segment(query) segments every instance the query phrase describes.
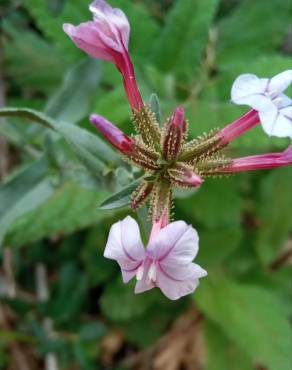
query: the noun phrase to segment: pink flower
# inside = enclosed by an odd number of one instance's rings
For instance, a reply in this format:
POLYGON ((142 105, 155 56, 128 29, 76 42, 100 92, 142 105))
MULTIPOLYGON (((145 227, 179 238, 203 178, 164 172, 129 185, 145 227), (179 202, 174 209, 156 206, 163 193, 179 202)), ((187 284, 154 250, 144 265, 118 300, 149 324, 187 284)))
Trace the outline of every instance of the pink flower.
POLYGON ((163 293, 170 299, 175 300, 194 291, 199 283, 199 278, 206 276, 207 272, 198 265, 192 262, 196 256, 198 251, 198 235, 195 229, 191 226, 182 221, 177 221, 169 224, 161 229, 162 223, 159 222, 153 225, 153 231, 146 249, 145 249, 141 240, 138 223, 128 215, 125 219, 114 224, 111 228, 104 254, 106 258, 112 259, 117 261, 121 268, 124 283, 126 283, 136 276, 137 281, 135 289, 135 293, 141 293, 156 287, 160 288, 163 293))
POLYGON ((77 46, 91 56, 115 63, 115 64, 124 77, 124 85, 130 104, 133 109, 139 109, 143 106, 143 102, 137 86, 133 66, 128 53, 128 44, 129 40, 130 26, 126 16, 120 9, 113 8, 103 0, 96 0, 88 7, 93 14, 93 21, 84 22, 77 26, 69 24, 64 24, 63 29, 77 46))
POLYGON ((290 145, 285 151, 276 153, 271 153, 258 155, 250 156, 239 158, 232 160, 231 164, 223 169, 217 172, 224 173, 229 173, 245 171, 262 169, 266 169, 284 166, 292 165, 292 145, 290 145))
POLYGON ((104 136, 113 146, 124 154, 128 153, 132 153, 134 150, 134 140, 126 135, 117 127, 109 121, 103 117, 97 114, 93 114, 89 117, 91 122, 104 136))
POLYGON ((269 136, 286 137, 292 138, 292 100, 282 92, 292 83, 292 68, 279 74, 270 79, 266 78, 259 78, 255 75, 251 74, 244 74, 239 76, 234 83, 231 92, 232 101, 236 104, 246 104, 258 111, 262 126, 264 130, 269 136))

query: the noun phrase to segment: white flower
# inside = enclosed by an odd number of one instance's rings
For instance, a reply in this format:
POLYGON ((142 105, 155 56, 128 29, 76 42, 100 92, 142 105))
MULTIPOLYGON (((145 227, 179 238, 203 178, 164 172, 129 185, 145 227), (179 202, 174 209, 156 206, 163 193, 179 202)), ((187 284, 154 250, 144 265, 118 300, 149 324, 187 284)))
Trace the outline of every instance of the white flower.
POLYGON ((266 78, 259 78, 255 75, 251 74, 244 74, 239 76, 235 81, 232 87, 231 94, 231 100, 236 104, 243 104, 248 105, 257 111, 258 111, 262 126, 264 130, 269 136, 286 137, 292 138, 292 100, 282 92, 292 83, 292 69, 290 69, 281 73, 270 79, 266 78))

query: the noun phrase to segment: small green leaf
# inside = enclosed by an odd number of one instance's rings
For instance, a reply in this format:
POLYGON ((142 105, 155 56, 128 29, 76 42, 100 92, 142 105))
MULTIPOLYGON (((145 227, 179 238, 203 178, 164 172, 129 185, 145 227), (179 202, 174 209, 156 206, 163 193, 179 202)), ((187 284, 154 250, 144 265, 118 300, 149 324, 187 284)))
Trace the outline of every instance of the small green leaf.
POLYGON ((139 179, 134 181, 130 184, 119 191, 102 202, 99 208, 105 210, 120 208, 127 206, 128 206, 131 200, 131 196, 132 192, 136 189, 141 180, 141 178, 139 179))

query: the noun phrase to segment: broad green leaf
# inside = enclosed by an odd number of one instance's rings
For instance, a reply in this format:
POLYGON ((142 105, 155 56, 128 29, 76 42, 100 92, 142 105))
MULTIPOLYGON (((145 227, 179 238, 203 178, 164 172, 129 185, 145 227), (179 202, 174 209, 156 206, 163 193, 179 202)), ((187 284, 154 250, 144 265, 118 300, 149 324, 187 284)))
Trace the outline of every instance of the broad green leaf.
POLYGON ((101 71, 100 70, 100 62, 95 59, 87 58, 72 67, 65 76, 62 86, 58 89, 48 102, 45 109, 46 114, 58 120, 71 123, 75 123, 79 121, 89 114, 91 104, 100 80, 101 71))
POLYGON ((227 363, 230 369, 243 370, 254 370, 254 365, 245 353, 234 344, 234 342, 229 339, 225 336, 223 331, 216 325, 209 321, 204 321, 204 329, 207 357, 207 361, 206 370, 226 370, 227 363))
POLYGON ((19 173, 7 183, 0 188, 0 202, 1 206, 0 211, 0 245, 1 245, 7 233, 16 221, 22 216, 37 208, 46 201, 54 193, 54 187, 50 178, 45 178, 48 168, 46 161, 43 159, 37 161, 19 173))
POLYGON ((259 199, 257 207, 257 215, 260 226, 257 233, 256 250, 262 262, 268 264, 274 260, 281 249, 284 249, 286 240, 287 241, 292 230, 292 219, 291 215, 292 205, 292 193, 291 189, 292 179, 292 172, 291 167, 274 170, 267 176, 262 179, 261 185, 259 191, 259 199))
POLYGON ((98 210, 97 206, 104 197, 105 193, 100 191, 85 189, 73 183, 68 182, 62 185, 55 193, 50 195, 49 199, 36 210, 31 212, 18 220, 10 230, 7 240, 10 245, 22 245, 28 242, 36 241, 46 237, 54 236, 55 234, 66 235, 94 224, 98 222, 105 216, 104 213, 98 210))
POLYGON ((61 122, 58 122, 42 113, 34 110, 23 108, 4 108, 0 110, 0 117, 19 117, 31 120, 54 130, 60 134, 72 145, 80 160, 92 171, 96 171, 97 176, 101 177, 104 175, 99 172, 105 168, 105 163, 117 163, 117 158, 111 148, 109 147, 101 140, 96 136, 85 130, 73 125, 61 122))
POLYGON ((179 78, 187 82, 194 79, 200 68, 200 62, 202 54, 207 42, 209 29, 218 4, 218 0, 181 0, 175 2, 166 19, 166 25, 156 43, 153 59, 154 63, 163 71, 169 71, 174 70, 179 78))
POLYGON ((233 341, 237 345, 249 356, 252 361, 273 370, 291 370, 291 353, 292 333, 288 318, 287 319, 285 308, 280 300, 268 291, 258 286, 240 284, 221 276, 217 274, 211 274, 204 281, 194 296, 196 303, 202 312, 219 326, 229 339, 233 341))

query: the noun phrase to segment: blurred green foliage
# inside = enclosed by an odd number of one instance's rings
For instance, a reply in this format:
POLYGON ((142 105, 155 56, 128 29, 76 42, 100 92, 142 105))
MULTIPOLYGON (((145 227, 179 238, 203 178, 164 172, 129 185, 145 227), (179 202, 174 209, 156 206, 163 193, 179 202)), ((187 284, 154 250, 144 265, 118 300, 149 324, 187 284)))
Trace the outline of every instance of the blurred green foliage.
MULTIPOLYGON (((98 207, 115 192, 125 188, 142 175, 139 171, 123 164, 115 153, 98 136, 88 122, 88 115, 94 110, 112 120, 128 133, 132 131, 129 108, 118 73, 112 65, 90 59, 74 46, 62 30, 62 23, 68 22, 76 24, 90 18, 86 0, 16 0, 0 2, 1 41, 4 53, 1 71, 5 80, 7 106, 27 107, 32 110, 9 112, 10 118, 1 119, 0 134, 10 143, 14 166, 0 187, 0 236, 3 246, 12 250, 18 294, 14 296, 5 293, 5 268, 0 273, 1 310, 4 306, 13 313, 11 323, 0 329, 0 369, 9 369, 15 359, 9 351, 17 341, 33 358, 31 369, 44 369, 44 356, 53 351, 57 356, 60 369, 125 369, 124 358, 154 344, 189 307, 195 305, 202 315, 205 353, 204 370, 249 370, 254 369, 291 370, 292 336, 291 332, 292 304, 292 266, 283 264, 286 249, 291 252, 292 216, 291 168, 243 174, 229 178, 208 180, 196 193, 180 193, 176 200, 176 219, 184 219, 198 229, 201 239, 198 261, 209 273, 193 296, 174 302, 169 301, 157 290, 136 296, 133 292, 133 284, 123 285, 119 270, 114 262, 105 260, 102 255, 110 225, 128 213, 129 208, 102 210, 98 207), (48 270, 50 300, 36 301, 36 271, 39 263, 48 270), (106 338, 117 331, 122 332, 122 342, 108 361, 104 357, 106 338), (50 336, 44 329, 43 318, 51 318, 56 335, 50 336)), ((122 8, 130 19, 131 33, 130 51, 136 66, 138 82, 146 101, 154 91, 159 97, 163 118, 168 117, 177 103, 185 106, 192 136, 223 126, 245 112, 246 107, 233 106, 229 101, 231 83, 241 73, 255 73, 261 76, 271 76, 291 67, 291 32, 292 6, 290 0, 148 0, 112 0, 111 4, 122 8)), ((232 156, 248 155, 285 148, 289 141, 266 137, 258 127, 236 141, 230 149, 232 156)), ((119 205, 124 205, 128 195, 124 193, 119 205)))

